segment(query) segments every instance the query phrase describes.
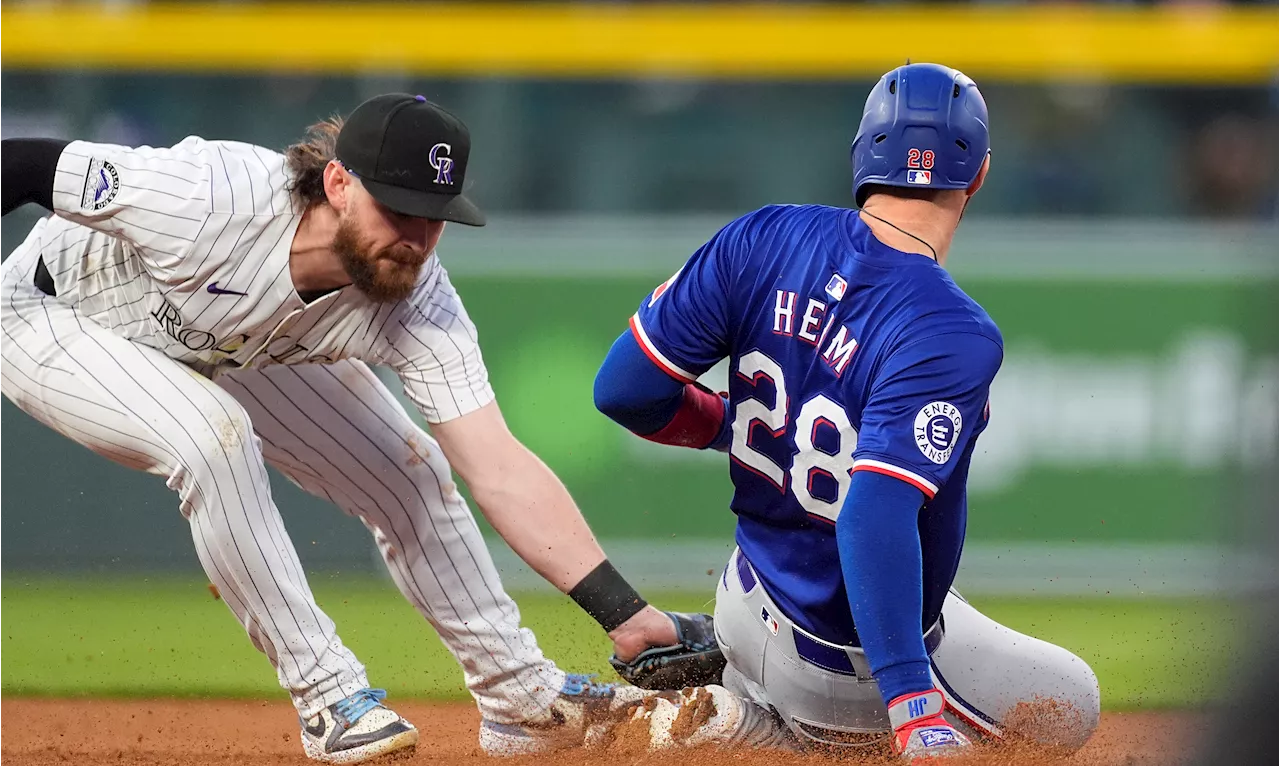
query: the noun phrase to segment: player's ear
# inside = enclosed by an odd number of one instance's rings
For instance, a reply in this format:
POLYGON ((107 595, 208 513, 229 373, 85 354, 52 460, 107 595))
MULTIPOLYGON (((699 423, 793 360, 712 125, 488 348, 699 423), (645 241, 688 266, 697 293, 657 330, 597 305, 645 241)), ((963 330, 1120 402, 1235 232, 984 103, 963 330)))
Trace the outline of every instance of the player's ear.
POLYGON ((323 173, 323 185, 326 196, 330 204, 337 212, 344 212, 349 202, 354 183, 354 179, 337 160, 333 160, 328 163, 323 173))
POLYGON ((984 182, 989 170, 991 157, 988 153, 980 170, 973 182, 969 186, 966 191, 967 195, 971 197, 980 189, 984 182))

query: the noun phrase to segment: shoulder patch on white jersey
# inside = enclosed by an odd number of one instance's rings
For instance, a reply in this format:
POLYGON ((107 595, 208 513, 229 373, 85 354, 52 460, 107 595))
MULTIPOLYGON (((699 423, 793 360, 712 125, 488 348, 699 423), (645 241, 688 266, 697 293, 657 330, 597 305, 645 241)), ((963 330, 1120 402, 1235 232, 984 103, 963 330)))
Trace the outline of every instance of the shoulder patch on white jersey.
POLYGON ((963 424, 962 416, 958 408, 948 402, 936 401, 925 405, 918 413, 914 422, 914 436, 918 447, 924 456, 933 462, 940 465, 945 464, 950 458, 959 439, 963 424))
POLYGON ((117 171, 111 163, 102 159, 92 158, 89 163, 82 192, 81 207, 87 211, 99 211, 106 207, 115 196, 119 189, 119 176, 117 171))

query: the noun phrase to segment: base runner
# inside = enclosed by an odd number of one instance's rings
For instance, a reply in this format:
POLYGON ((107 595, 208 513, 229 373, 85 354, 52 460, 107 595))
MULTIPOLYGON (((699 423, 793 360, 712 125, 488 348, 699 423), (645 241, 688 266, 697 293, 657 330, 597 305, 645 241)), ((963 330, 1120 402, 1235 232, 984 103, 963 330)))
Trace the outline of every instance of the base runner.
POLYGON ((449 476, 456 470, 493 526, 530 566, 585 608, 609 632, 619 656, 709 639, 709 621, 662 613, 645 603, 609 563, 557 477, 509 433, 490 386, 474 326, 434 251, 447 222, 483 226, 484 216, 462 192, 470 151, 470 135, 461 120, 421 96, 389 94, 366 101, 346 120, 323 123, 282 155, 259 146, 191 137, 168 149, 22 138, 3 141, 3 214, 29 201, 51 210, 2 266, 3 395, 41 423, 115 462, 161 476, 177 494, 204 570, 294 700, 307 756, 344 764, 414 746, 418 731, 389 708, 315 599, 271 495, 266 466, 271 464, 300 487, 339 506, 368 526, 399 589, 439 634, 459 663, 483 718, 479 742, 490 753, 513 754, 581 741, 587 715, 632 701, 640 691, 565 673, 544 657, 501 583, 470 510, 449 476), (415 425, 369 367, 390 366, 430 426, 430 435, 415 425))
POLYGON ((888 735, 896 752, 909 759, 965 751, 974 737, 998 738, 1042 704, 1058 713, 1020 722, 1024 733, 1074 749, 1084 743, 1099 721, 1099 688, 1090 666, 1066 650, 1011 630, 984 616, 953 590, 967 519, 966 481, 979 435, 988 424, 988 389, 1003 360, 1003 338, 991 318, 953 282, 943 267, 960 218, 989 171, 988 109, 973 80, 951 68, 917 63, 887 73, 869 95, 852 151, 856 211, 811 205, 765 207, 729 223, 642 303, 598 371, 596 405, 615 421, 652 442, 728 452, 737 547, 718 585, 714 630, 728 662, 721 687, 711 687, 718 708, 738 724, 720 740, 758 746, 797 743, 846 747, 888 735), (727 356, 731 371, 727 395, 710 392, 696 379, 727 356))

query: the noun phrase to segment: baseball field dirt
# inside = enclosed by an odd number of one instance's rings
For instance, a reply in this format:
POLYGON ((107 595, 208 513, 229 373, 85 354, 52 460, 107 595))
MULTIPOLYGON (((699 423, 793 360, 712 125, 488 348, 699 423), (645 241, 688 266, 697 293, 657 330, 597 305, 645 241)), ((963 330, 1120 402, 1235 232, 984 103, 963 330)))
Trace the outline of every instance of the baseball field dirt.
MULTIPOLYGON (((161 766, 304 765, 310 762, 301 753, 297 720, 288 704, 245 701, 97 700, 5 698, 0 706, 0 755, 7 766, 74 764, 81 766, 161 766)), ((500 763, 522 766, 606 764, 613 766, 729 766, 824 766, 838 762, 829 758, 757 752, 678 751, 666 754, 645 754, 626 748, 606 752, 576 751, 499 761, 485 757, 477 747, 478 714, 470 703, 402 703, 395 708, 421 729, 422 737, 414 756, 391 760, 397 764, 445 764, 465 766, 500 763)), ((1185 761, 1192 748, 1204 736, 1208 723, 1203 715, 1184 712, 1104 713, 1102 726, 1083 750, 1069 758, 1005 748, 955 762, 957 766, 1046 766, 1050 764, 1093 766, 1170 766, 1185 761)), ((870 757, 838 763, 884 764, 884 757, 870 757)))

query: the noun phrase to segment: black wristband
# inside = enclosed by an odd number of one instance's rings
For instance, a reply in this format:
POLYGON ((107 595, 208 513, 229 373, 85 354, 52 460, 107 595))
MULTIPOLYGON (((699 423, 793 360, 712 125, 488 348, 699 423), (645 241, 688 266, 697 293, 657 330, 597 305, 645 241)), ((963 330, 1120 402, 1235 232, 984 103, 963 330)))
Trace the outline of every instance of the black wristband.
POLYGON ((607 632, 611 632, 640 611, 648 604, 606 559, 569 591, 568 595, 607 632))

